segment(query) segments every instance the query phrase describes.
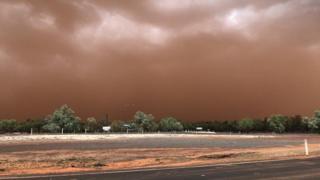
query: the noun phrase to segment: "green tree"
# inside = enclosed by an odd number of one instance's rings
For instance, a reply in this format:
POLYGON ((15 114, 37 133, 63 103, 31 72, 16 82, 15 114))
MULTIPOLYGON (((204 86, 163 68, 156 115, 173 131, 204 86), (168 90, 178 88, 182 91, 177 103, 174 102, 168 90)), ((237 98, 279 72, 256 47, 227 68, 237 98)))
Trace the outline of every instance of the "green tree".
POLYGON ((267 119, 267 118, 263 119, 254 119, 254 124, 253 131, 260 132, 264 132, 268 130, 267 119))
POLYGON ((269 117, 267 121, 269 129, 274 132, 278 133, 282 133, 285 132, 286 129, 285 125, 288 119, 286 116, 280 115, 273 115, 269 117))
POLYGON ((74 111, 69 107, 66 105, 64 105, 54 111, 52 115, 48 115, 46 119, 47 124, 42 128, 50 132, 59 132, 63 127, 64 132, 68 132, 79 131, 80 129, 80 118, 76 116, 74 111))
POLYGON ((182 124, 185 130, 195 130, 195 125, 193 123, 189 122, 182 122, 182 124))
POLYGON ((238 122, 238 129, 242 132, 248 132, 252 130, 253 130, 254 126, 254 122, 253 119, 249 118, 245 118, 241 120, 238 122))
POLYGON ((233 132, 239 131, 238 126, 238 121, 236 120, 231 120, 233 121, 227 120, 229 121, 224 121, 221 123, 221 127, 222 131, 233 132))
POLYGON ((311 131, 310 130, 309 124, 311 120, 309 117, 305 116, 303 117, 302 118, 302 122, 301 123, 302 127, 302 131, 305 132, 311 131))
POLYGON ((316 110, 314 113, 314 115, 311 119, 308 124, 308 126, 311 130, 315 132, 320 133, 320 110, 316 110))
POLYGON ((94 132, 98 130, 99 128, 99 126, 97 121, 94 117, 90 117, 86 119, 85 125, 85 129, 87 129, 89 131, 94 132))
POLYGON ((168 117, 161 119, 159 125, 159 129, 162 131, 182 131, 183 129, 183 125, 176 119, 172 117, 168 117))
POLYGON ((154 116, 151 114, 145 114, 144 112, 138 111, 134 116, 134 122, 139 131, 148 131, 146 132, 156 131, 158 127, 157 123, 154 120, 154 116))
POLYGON ((0 120, 0 132, 6 132, 4 133, 13 132, 17 130, 17 121, 14 119, 3 119, 5 120, 0 120))
POLYGON ((286 131, 289 132, 303 132, 304 130, 303 120, 302 116, 298 115, 293 116, 289 117, 286 123, 286 131))
POLYGON ((24 121, 19 122, 17 128, 18 131, 21 132, 30 132, 32 127, 33 131, 34 132, 39 132, 37 133, 41 132, 42 128, 45 124, 45 123, 44 119, 38 118, 40 119, 28 119, 24 121))
POLYGON ((114 132, 122 132, 126 130, 125 126, 124 128, 125 122, 120 120, 114 120, 116 121, 112 121, 112 122, 110 126, 111 126, 111 131, 114 132))
POLYGON ((33 127, 32 122, 31 124, 30 120, 25 120, 27 121, 22 121, 18 123, 17 124, 17 128, 16 126, 17 131, 22 132, 30 132, 33 127))

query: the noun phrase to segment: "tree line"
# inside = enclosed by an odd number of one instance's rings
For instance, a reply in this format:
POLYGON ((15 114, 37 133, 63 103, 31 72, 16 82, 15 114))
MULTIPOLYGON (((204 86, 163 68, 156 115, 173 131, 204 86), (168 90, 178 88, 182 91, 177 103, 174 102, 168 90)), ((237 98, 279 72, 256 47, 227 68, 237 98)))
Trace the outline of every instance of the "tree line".
POLYGON ((90 117, 82 121, 69 106, 63 105, 57 109, 51 114, 44 118, 36 119, 28 119, 24 121, 18 121, 14 119, 4 119, 0 120, 0 133, 10 133, 15 132, 28 133, 31 131, 38 133, 59 133, 62 131, 66 133, 93 132, 101 132, 103 126, 110 126, 112 132, 126 132, 130 131, 135 132, 150 132, 163 131, 167 132, 174 131, 193 131, 197 130, 197 127, 201 127, 203 131, 230 132, 241 132, 245 133, 256 132, 274 132, 278 133, 293 132, 299 132, 303 133, 314 132, 320 133, 320 111, 316 111, 312 117, 305 117, 298 115, 294 116, 272 115, 263 119, 244 118, 239 120, 229 121, 218 121, 196 122, 181 122, 173 117, 165 117, 157 121, 156 121, 154 116, 140 111, 136 112, 132 120, 128 121, 114 120, 109 124, 102 120, 98 120, 93 117, 90 117))

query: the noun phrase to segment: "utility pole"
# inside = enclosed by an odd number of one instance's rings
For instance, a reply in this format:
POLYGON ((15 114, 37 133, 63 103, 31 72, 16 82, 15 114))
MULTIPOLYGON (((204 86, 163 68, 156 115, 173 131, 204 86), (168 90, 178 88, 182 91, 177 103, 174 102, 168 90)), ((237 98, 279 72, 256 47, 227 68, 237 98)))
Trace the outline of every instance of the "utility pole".
POLYGON ((110 114, 106 113, 106 119, 104 125, 105 126, 109 125, 109 115, 110 114))

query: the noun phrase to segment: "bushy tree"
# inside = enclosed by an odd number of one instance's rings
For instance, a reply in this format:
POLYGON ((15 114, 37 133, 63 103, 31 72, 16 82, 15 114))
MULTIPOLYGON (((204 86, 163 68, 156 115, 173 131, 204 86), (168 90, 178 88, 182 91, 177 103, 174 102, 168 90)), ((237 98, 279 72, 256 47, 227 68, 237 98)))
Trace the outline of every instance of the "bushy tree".
POLYGON ((27 121, 22 121, 18 122, 16 127, 17 131, 22 132, 30 132, 32 127, 32 124, 28 121, 30 120, 25 120, 27 121))
POLYGON ((310 129, 309 124, 311 120, 309 117, 305 116, 303 117, 302 118, 302 123, 301 121, 302 130, 303 132, 307 132, 310 131, 311 127, 310 129))
POLYGON ((264 132, 268 130, 267 118, 263 119, 254 119, 254 124, 253 131, 260 132, 264 132))
POLYGON ((30 132, 32 128, 33 130, 33 132, 39 132, 37 133, 41 132, 42 128, 42 126, 44 126, 46 122, 45 123, 44 119, 40 118, 38 119, 28 119, 24 121, 19 122, 17 126, 18 131, 21 132, 30 132))
POLYGON ((316 110, 314 113, 314 115, 311 119, 308 124, 308 126, 311 130, 315 132, 320 133, 320 110, 316 110))
POLYGON ((62 129, 57 123, 51 122, 49 122, 43 126, 43 130, 46 132, 56 133, 61 131, 62 129))
POLYGON ((287 121, 285 127, 286 125, 286 131, 289 132, 300 132, 304 131, 303 121, 302 116, 298 115, 293 116, 289 117, 287 121))
POLYGON ((5 120, 0 120, 0 132, 5 132, 5 133, 9 132, 13 132, 17 130, 17 121, 14 119, 3 119, 5 120))
POLYGON ((223 124, 222 126, 223 122, 221 121, 211 121, 209 124, 209 130, 214 131, 219 131, 217 132, 221 131, 219 132, 227 131, 223 129, 223 124))
POLYGON ((96 119, 97 123, 97 124, 100 128, 100 129, 104 126, 110 126, 111 125, 111 121, 110 123, 109 120, 105 118, 98 118, 100 119, 96 119))
POLYGON ((190 122, 182 122, 182 124, 185 130, 195 130, 195 128, 196 128, 194 124, 190 122))
POLYGON ((116 121, 112 121, 112 122, 110 126, 111 126, 111 131, 114 132, 122 132, 126 130, 125 126, 124 128, 125 122, 120 120, 114 120, 116 121))
POLYGON ((159 129, 162 131, 182 131, 183 129, 183 125, 176 119, 172 117, 168 117, 161 119, 159 125, 159 129))
POLYGON ((221 124, 223 131, 231 132, 235 132, 239 131, 238 126, 238 121, 234 120, 230 121, 223 121, 221 124))
POLYGON ((134 116, 134 122, 139 131, 145 131, 149 132, 153 131, 156 131, 158 127, 157 123, 154 120, 154 116, 151 114, 145 114, 144 112, 138 111, 134 116))
POLYGON ((52 115, 48 115, 46 119, 47 124, 42 128, 50 132, 59 132, 63 127, 65 133, 66 132, 70 132, 79 131, 80 129, 80 118, 76 116, 74 111, 69 107, 66 105, 64 105, 54 111, 52 115))
POLYGON ((25 120, 27 121, 22 121, 18 123, 17 124, 17 131, 22 132, 30 132, 33 127, 32 122, 31 124, 30 120, 25 120))
POLYGON ((282 133, 285 132, 286 128, 285 125, 288 118, 286 116, 280 115, 273 115, 269 117, 267 121, 269 129, 274 132, 278 133, 282 133))
POLYGON ((254 127, 254 123, 253 119, 249 118, 245 118, 241 120, 238 122, 238 129, 242 132, 248 132, 252 131, 254 127))
POLYGON ((99 129, 100 129, 97 121, 94 117, 90 117, 88 118, 87 118, 84 127, 85 125, 85 129, 87 129, 87 131, 95 132, 96 131, 99 129))

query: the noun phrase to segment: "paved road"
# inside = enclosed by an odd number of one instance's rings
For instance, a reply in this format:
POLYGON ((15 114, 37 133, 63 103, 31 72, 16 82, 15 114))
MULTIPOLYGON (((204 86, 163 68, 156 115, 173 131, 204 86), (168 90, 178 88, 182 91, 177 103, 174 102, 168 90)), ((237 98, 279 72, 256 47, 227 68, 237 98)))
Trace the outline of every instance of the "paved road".
MULTIPOLYGON (((145 180, 158 180, 162 179, 169 180, 188 180, 227 179, 237 179, 239 180, 256 179, 320 179, 320 158, 309 158, 311 159, 299 160, 291 160, 281 161, 263 162, 242 164, 224 165, 202 167, 182 168, 173 169, 151 170, 153 169, 145 170, 128 171, 118 172, 102 172, 86 174, 71 174, 56 176, 24 178, 22 179, 50 180, 48 179, 57 180, 120 180, 124 179, 145 180)), ((14 179, 19 179, 15 177, 14 179)))
POLYGON ((304 140, 298 139, 289 139, 267 138, 263 139, 255 138, 242 139, 226 138, 213 138, 199 136, 194 138, 184 137, 177 137, 155 138, 143 138, 121 139, 101 140, 79 141, 53 142, 35 142, 16 144, 18 143, 6 144, 0 144, 0 153, 11 152, 36 151, 59 150, 103 150, 108 149, 131 148, 245 148, 256 147, 254 148, 263 147, 277 147, 282 146, 302 144, 304 140))

